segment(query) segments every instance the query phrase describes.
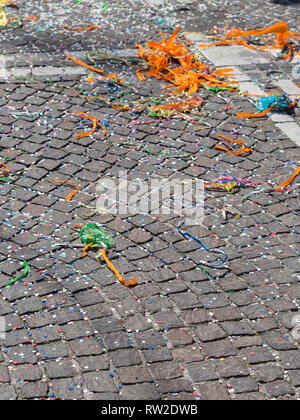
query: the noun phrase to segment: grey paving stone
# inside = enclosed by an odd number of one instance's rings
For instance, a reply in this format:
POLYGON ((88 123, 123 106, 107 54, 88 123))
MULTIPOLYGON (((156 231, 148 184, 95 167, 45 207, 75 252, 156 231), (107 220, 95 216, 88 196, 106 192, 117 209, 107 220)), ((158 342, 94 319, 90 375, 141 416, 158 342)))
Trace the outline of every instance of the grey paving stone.
POLYGON ((278 366, 273 365, 269 364, 265 364, 263 365, 255 366, 254 370, 256 378, 257 378, 258 382, 263 383, 273 382, 277 380, 281 380, 285 377, 284 376, 282 369, 278 366))
POLYGON ((161 362, 152 364, 149 368, 152 373, 154 378, 157 380, 164 379, 166 380, 171 379, 175 379, 183 376, 183 372, 180 368, 178 363, 177 363, 173 361, 171 362, 161 362))
POLYGON ((272 383, 266 384, 266 392, 273 398, 286 395, 292 395, 296 394, 292 386, 286 382, 280 381, 276 382, 272 383))
POLYGON ((254 379, 249 377, 250 378, 232 378, 228 380, 228 383, 233 387, 234 391, 236 394, 252 392, 258 391, 259 389, 258 385, 254 379))
POLYGON ((264 401, 269 399, 262 393, 260 392, 255 393, 251 392, 252 393, 247 393, 237 394, 236 396, 236 400, 241 401, 264 401))
POLYGON ((69 356, 69 352, 68 347, 65 342, 58 341, 50 344, 40 345, 37 347, 40 354, 43 359, 52 359, 60 357, 67 357, 69 356))
POLYGON ((90 356, 92 355, 84 357, 79 357, 77 358, 78 362, 80 365, 83 372, 95 371, 102 370, 108 370, 109 368, 109 362, 107 356, 103 355, 99 356, 90 356))
POLYGON ((143 383, 145 384, 130 385, 126 385, 122 390, 121 395, 122 399, 127 400, 158 400, 160 399, 160 395, 157 391, 155 385, 151 384, 143 383))
MULTIPOLYGON (((276 186, 290 177, 300 157, 296 144, 287 137, 300 123, 298 108, 294 115, 274 112, 262 119, 239 119, 236 112, 256 112, 249 99, 234 92, 225 92, 223 98, 202 88, 198 93, 204 100, 201 110, 203 120, 200 126, 178 117, 144 124, 147 115, 118 109, 83 99, 77 92, 104 97, 110 101, 130 103, 135 100, 164 97, 161 81, 151 77, 150 83, 139 82, 130 61, 122 63, 122 77, 129 86, 119 87, 105 80, 100 84, 86 83, 82 77, 87 71, 69 60, 68 66, 60 49, 67 49, 84 61, 91 44, 94 49, 126 50, 136 58, 136 46, 157 38, 158 29, 168 33, 183 23, 188 36, 207 44, 208 28, 218 27, 228 11, 220 0, 199 5, 193 1, 179 1, 143 8, 139 3, 122 0, 104 10, 101 3, 93 4, 93 11, 106 21, 105 30, 88 32, 87 36, 68 30, 63 38, 57 34, 72 19, 74 27, 84 19, 80 4, 75 10, 67 0, 62 16, 60 1, 52 0, 50 10, 46 3, 39 5, 40 17, 50 24, 36 33, 36 23, 25 22, 23 28, 2 32, 3 75, 12 75, 0 81, 1 162, 7 158, 13 181, 1 182, 0 195, 0 315, 5 316, 7 337, 0 355, 0 370, 4 381, 11 379, 17 390, 7 382, 0 384, 0 399, 59 399, 116 400, 121 399, 194 400, 227 400, 297 399, 298 350, 291 338, 292 318, 298 311, 300 292, 298 285, 299 260, 298 256, 300 224, 297 179, 291 186, 292 191, 280 195, 265 186, 237 190, 234 194, 207 191, 204 225, 185 228, 211 249, 221 248, 229 257, 228 269, 197 265, 206 256, 195 241, 185 239, 176 229, 180 218, 175 214, 145 215, 137 211, 129 215, 99 215, 81 205, 95 206, 95 183, 103 175, 115 180, 126 168, 129 179, 149 181, 154 174, 163 180, 201 178, 208 182, 225 174, 258 182, 270 181, 276 186), (113 273, 95 260, 96 249, 89 250, 89 256, 81 258, 82 250, 70 247, 81 242, 74 224, 85 225, 89 221, 96 221, 114 236, 115 246, 109 257, 125 278, 137 277, 138 286, 128 288, 121 284, 113 273), (246 156, 231 156, 215 149, 219 133, 244 139, 254 152, 246 156), (92 136, 76 139, 74 133, 87 131, 90 123, 73 115, 66 128, 66 116, 74 111, 88 112, 108 127, 104 137, 99 126, 92 136), (198 383, 189 382, 188 364, 209 363, 218 377, 198 383), (25 279, 8 288, 5 284, 22 270, 21 264, 26 259, 32 269, 25 279), (116 384, 113 391, 96 390, 99 384, 93 375, 104 373, 116 384), (74 190, 71 185, 56 185, 50 178, 77 181, 80 191, 68 202, 65 197, 74 190), (238 220, 229 214, 225 221, 220 210, 223 206, 237 209, 241 216, 238 220), (156 11, 167 11, 167 22, 158 23, 156 11), (52 253, 55 242, 66 242, 71 244, 52 253), (234 380, 239 393, 232 393, 225 383, 234 380), (90 374, 89 390, 76 368, 83 374, 90 374), (119 370, 125 380, 123 388, 118 388, 119 370), (47 366, 52 366, 53 379, 48 376, 47 366), (290 375, 282 377, 281 365, 290 375), (46 76, 29 78, 32 72, 46 76), (252 383, 260 379, 258 391, 252 383), (184 158, 168 157, 184 153, 184 158), (35 114, 14 115, 24 111, 35 114)), ((268 52, 248 52, 243 46, 200 48, 206 56, 218 50, 216 66, 224 59, 233 64, 229 51, 238 50, 241 66, 234 65, 235 79, 240 81, 242 89, 261 92, 278 90, 277 79, 284 90, 296 89, 293 83, 293 63, 272 59, 268 52)), ((282 21, 283 5, 272 2, 243 2, 236 0, 235 26, 246 30, 282 21), (267 22, 261 24, 262 10, 267 22)), ((297 27, 295 3, 284 4, 284 18, 292 30, 297 27)), ((24 17, 36 14, 34 3, 21 4, 19 13, 24 17)), ((106 60, 104 75, 116 72, 116 63, 106 60)))
POLYGON ((174 347, 178 346, 187 345, 193 343, 194 341, 191 335, 188 334, 188 331, 181 329, 177 330, 172 330, 168 333, 167 334, 167 338, 166 340, 170 342, 174 347))
POLYGON ((242 320, 240 321, 230 321, 224 322, 220 324, 224 331, 230 336, 235 336, 254 335, 255 333, 251 323, 247 321, 242 320))
POLYGON ((57 361, 47 362, 45 363, 45 367, 48 375, 50 379, 55 379, 72 377, 76 375, 77 371, 76 369, 76 365, 74 365, 72 361, 68 360, 62 360, 58 362, 57 361))
POLYGON ((37 366, 33 365, 27 365, 29 366, 23 365, 25 366, 17 366, 12 373, 15 378, 19 381, 38 381, 42 378, 42 373, 41 369, 37 366))
POLYGON ((75 378, 63 378, 65 379, 61 379, 53 380, 53 387, 52 391, 55 398, 55 399, 62 400, 74 400, 81 399, 83 394, 82 391, 81 386, 81 382, 75 378))
POLYGON ((85 383, 88 390, 92 392, 117 392, 117 389, 112 378, 107 372, 91 372, 87 373, 84 373, 83 377, 85 383))
POLYGON ((120 368, 118 370, 118 376, 122 384, 135 384, 139 383, 152 382, 153 380, 147 368, 142 367, 138 367, 130 366, 132 367, 128 367, 120 368))
POLYGON ((288 370, 292 370, 299 369, 300 367, 300 356, 298 351, 296 351, 292 350, 294 351, 289 351, 281 352, 280 355, 281 362, 284 369, 288 370))
POLYGON ((135 365, 139 365, 143 362, 142 361, 138 352, 136 349, 125 349, 121 350, 117 350, 111 353, 111 357, 113 362, 116 367, 125 367, 135 365))
POLYGON ((79 357, 82 356, 95 355, 99 355, 103 353, 104 351, 103 345, 101 341, 93 337, 84 337, 84 338, 73 340, 69 342, 70 347, 74 354, 79 357))
POLYGON ((16 392, 13 386, 8 384, 0 384, 0 400, 4 401, 9 400, 16 400, 17 396, 16 392))
POLYGON ((165 347, 161 348, 154 349, 150 347, 149 350, 147 350, 143 351, 143 356, 144 356, 147 363, 151 363, 163 361, 168 361, 172 360, 172 354, 170 350, 165 347))
POLYGON ((218 379, 218 376, 216 372, 213 364, 207 361, 203 361, 205 362, 201 362, 189 363, 184 366, 191 377, 193 382, 201 382, 212 381, 218 379))
POLYGON ((81 338, 93 335, 93 331, 89 323, 85 321, 78 321, 70 325, 66 324, 61 327, 60 331, 62 331, 64 335, 67 340, 72 340, 77 338, 81 338))
POLYGON ((163 394, 169 393, 188 392, 192 392, 193 390, 190 382, 187 380, 180 378, 176 379, 162 380, 159 382, 158 391, 163 394))
POLYGON ((174 349, 172 352, 174 359, 175 360, 179 362, 187 362, 185 363, 200 361, 204 360, 204 357, 199 348, 199 346, 195 345, 191 345, 183 347, 174 349))
POLYGON ((201 400, 208 401, 229 401, 230 399, 226 385, 222 385, 217 383, 206 383, 208 384, 204 384, 199 387, 199 392, 201 399, 201 400))
POLYGON ((231 343, 229 339, 221 339, 223 340, 214 341, 207 343, 202 343, 201 346, 206 356, 211 357, 217 357, 215 358, 224 357, 234 356, 237 354, 236 350, 231 343))
POLYGON ((213 341, 224 338, 226 337, 226 333, 217 325, 212 323, 211 324, 205 325, 206 324, 201 325, 196 328, 196 332, 198 336, 202 342, 208 342, 213 341))
POLYGON ((183 326, 182 322, 178 316, 175 312, 159 312, 161 313, 157 313, 152 316, 153 321, 157 327, 161 330, 168 328, 176 328, 181 327, 183 326))
POLYGON ((216 368, 220 376, 224 378, 249 376, 249 372, 245 364, 244 365, 238 357, 230 357, 221 360, 217 360, 214 362, 216 366, 216 368))
POLYGON ((19 364, 33 364, 37 363, 36 351, 31 345, 27 344, 22 346, 11 347, 7 350, 7 354, 8 358, 12 363, 19 364))
POLYGON ((134 334, 134 338, 136 342, 139 349, 144 350, 142 349, 147 349, 150 347, 154 348, 162 346, 166 346, 166 342, 163 338, 159 332, 151 330, 144 332, 139 332, 134 334))
POLYGON ((93 393, 92 398, 92 400, 99 401, 117 401, 121 400, 121 398, 118 394, 114 393, 107 393, 103 392, 105 393, 93 393))
POLYGON ((39 398, 46 397, 48 393, 48 384, 39 382, 35 383, 31 382, 32 383, 25 384, 21 386, 20 390, 20 394, 22 399, 26 399, 39 398))
POLYGON ((44 309, 44 304, 43 304, 41 299, 37 297, 33 296, 25 300, 19 301, 17 304, 18 314, 23 315, 27 313, 31 313, 40 311, 44 309))
POLYGON ((188 325, 192 325, 202 323, 209 322, 210 318, 206 310, 202 309, 196 309, 196 308, 193 310, 183 311, 181 315, 184 320, 188 325))
POLYGON ((243 349, 242 353, 243 352, 244 356, 249 364, 256 364, 275 361, 275 360, 274 356, 270 353, 270 351, 261 346, 262 347, 251 347, 243 349))
MULTIPOLYGON (((290 371, 289 373, 289 377, 293 386, 298 387, 300 386, 300 371, 298 370, 294 370, 296 371, 290 371)), ((278 379, 284 379, 282 378, 275 378, 278 379)))

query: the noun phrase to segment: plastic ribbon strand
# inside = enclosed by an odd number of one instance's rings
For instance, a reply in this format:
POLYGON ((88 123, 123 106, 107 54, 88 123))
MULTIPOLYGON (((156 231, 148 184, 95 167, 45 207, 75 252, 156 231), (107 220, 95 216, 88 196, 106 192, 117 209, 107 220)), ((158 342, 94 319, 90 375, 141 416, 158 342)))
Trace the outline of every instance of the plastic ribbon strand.
POLYGON ((74 62, 79 65, 89 69, 98 73, 103 73, 103 70, 95 68, 95 67, 89 65, 78 59, 76 59, 65 53, 65 55, 66 57, 74 62))
POLYGON ((245 142, 241 140, 234 140, 226 137, 222 135, 218 134, 218 136, 230 142, 243 145, 241 146, 243 147, 239 150, 235 152, 233 152, 225 148, 218 145, 215 146, 216 149, 222 150, 228 153, 233 156, 237 156, 243 153, 253 152, 253 150, 245 147, 245 142))
MULTIPOLYGON (((227 185, 231 190, 234 183, 236 187, 244 188, 248 187, 250 188, 254 188, 260 185, 267 185, 272 188, 274 192, 284 192, 288 190, 285 187, 289 186, 294 179, 300 174, 300 167, 295 172, 293 176, 276 188, 273 184, 267 181, 255 182, 249 181, 245 179, 238 178, 230 176, 218 178, 219 179, 214 180, 210 183, 205 184, 205 189, 215 189, 218 187, 220 190, 225 191, 227 190, 227 185)), ((232 190, 227 192, 233 192, 232 190)))
POLYGON ((113 241, 101 228, 101 227, 94 223, 90 223, 84 226, 76 225, 75 224, 74 228, 81 228, 80 236, 81 242, 87 244, 83 250, 84 256, 88 255, 87 254, 87 250, 93 246, 100 245, 102 249, 101 249, 96 257, 97 260, 100 264, 100 257, 104 257, 103 258, 112 272, 114 273, 121 283, 127 286, 133 285, 137 283, 137 281, 134 277, 130 282, 126 282, 108 258, 106 254, 106 249, 111 249, 114 245, 113 241))
POLYGON ((284 189, 290 185, 293 181, 300 173, 300 167, 298 168, 297 168, 294 174, 287 180, 278 186, 276 190, 279 191, 283 190, 284 189))
POLYGON ((82 236, 86 227, 84 227, 80 225, 74 225, 74 228, 80 228, 81 230, 80 237, 82 242, 87 244, 86 245, 83 249, 83 253, 82 257, 84 257, 88 255, 87 250, 88 252, 88 249, 95 245, 94 239, 92 242, 92 238, 93 239, 90 234, 90 238, 86 240, 82 238, 82 236))
POLYGON ((5 285, 7 286, 10 286, 27 276, 30 271, 30 267, 28 263, 25 260, 22 265, 23 265, 24 269, 23 273, 19 276, 13 279, 9 282, 5 285))
POLYGON ((233 30, 226 35, 225 39, 232 38, 244 38, 250 36, 257 36, 275 34, 277 38, 277 43, 272 47, 283 48, 289 38, 297 38, 300 34, 300 33, 294 33, 290 32, 287 23, 284 21, 275 24, 266 28, 246 31, 233 30))
POLYGON ((95 25, 91 25, 93 26, 85 27, 77 28, 73 28, 68 26, 64 26, 64 29, 75 31, 91 30, 96 29, 102 30, 101 29, 101 28, 95 25))
POLYGON ((116 276, 120 282, 126 286, 130 286, 136 284, 137 282, 137 280, 133 277, 132 281, 126 282, 121 275, 114 266, 108 258, 106 254, 106 250, 105 249, 101 249, 97 257, 98 262, 100 263, 100 257, 104 257, 103 258, 110 269, 116 276))
POLYGON ((222 261, 221 262, 217 264, 210 264, 214 261, 209 261, 208 263, 204 261, 199 262, 202 264, 207 265, 212 268, 217 268, 223 266, 228 260, 228 256, 221 250, 216 249, 214 250, 209 250, 199 239, 188 233, 181 230, 180 227, 183 223, 181 221, 178 225, 177 229, 179 233, 180 233, 185 237, 189 238, 197 242, 201 247, 202 248, 208 252, 211 253, 219 254, 219 255, 218 259, 222 261), (224 258, 224 259, 221 258, 225 257, 224 258))
MULTIPOLYGON (((248 48, 257 50, 276 49, 283 49, 282 58, 289 60, 293 59, 294 52, 294 48, 288 41, 289 38, 294 38, 297 42, 300 33, 294 33, 290 32, 287 23, 283 21, 275 24, 266 28, 244 31, 242 29, 234 28, 228 32, 226 36, 218 42, 210 44, 201 45, 198 47, 209 47, 221 45, 231 45, 233 44, 242 45, 248 48), (245 38, 252 36, 262 36, 264 35, 275 35, 277 39, 270 39, 270 43, 266 45, 262 46, 258 46, 245 38)), ((269 40, 263 37, 262 41, 267 41, 269 40)))
POLYGON ((76 182, 71 180, 64 181, 58 180, 51 178, 51 180, 57 183, 62 184, 69 183, 74 184, 75 188, 75 190, 69 194, 66 198, 67 201, 70 201, 73 197, 75 194, 79 192, 79 190, 78 186, 76 182))
POLYGON ((258 112, 254 114, 246 113, 240 113, 235 116, 238 117, 242 117, 249 118, 265 116, 268 113, 273 110, 280 111, 289 111, 294 109, 298 102, 298 95, 293 103, 286 95, 281 94, 281 93, 276 91, 271 93, 267 96, 252 95, 246 94, 244 96, 255 96, 257 99, 256 105, 258 112))
POLYGON ((233 194, 239 187, 239 183, 235 181, 223 183, 224 182, 219 182, 215 181, 217 182, 213 182, 205 184, 205 189, 208 190, 226 192, 233 194))
POLYGON ((2 162, 0 162, 0 177, 4 177, 10 173, 10 171, 8 167, 2 162))
POLYGON ((32 15, 31 16, 23 17, 24 18, 20 17, 21 18, 17 17, 8 18, 9 21, 14 20, 21 20, 22 22, 37 21, 38 21, 38 18, 36 16, 32 15))
POLYGON ((186 92, 191 95, 197 92, 199 88, 203 88, 215 90, 217 92, 220 90, 230 90, 235 88, 236 81, 226 82, 224 78, 232 76, 232 69, 219 69, 212 72, 209 66, 200 62, 197 58, 192 50, 186 45, 177 41, 176 39, 181 27, 180 25, 174 32, 168 40, 162 32, 163 39, 159 42, 148 41, 145 46, 138 45, 139 51, 138 55, 144 62, 145 66, 137 70, 136 75, 142 82, 148 76, 163 80, 169 84, 161 89, 175 88, 174 93, 186 92), (177 67, 173 66, 177 63, 177 67))

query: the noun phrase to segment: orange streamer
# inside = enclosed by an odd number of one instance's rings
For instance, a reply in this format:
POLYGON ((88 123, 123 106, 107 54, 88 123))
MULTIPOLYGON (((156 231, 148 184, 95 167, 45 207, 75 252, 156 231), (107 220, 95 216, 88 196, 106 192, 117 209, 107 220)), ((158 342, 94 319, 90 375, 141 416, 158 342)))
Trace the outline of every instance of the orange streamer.
POLYGON ((189 95, 196 93, 200 87, 203 87, 203 83, 207 84, 211 87, 226 87, 237 82, 224 82, 221 78, 230 76, 231 69, 220 69, 212 73, 208 74, 209 66, 199 62, 192 51, 185 45, 178 42, 176 38, 181 26, 179 26, 174 32, 168 40, 162 33, 163 39, 159 42, 148 41, 145 49, 142 45, 138 45, 139 51, 139 57, 143 59, 145 63, 145 69, 148 68, 148 71, 141 73, 143 69, 139 69, 136 73, 139 80, 144 81, 147 76, 153 77, 164 80, 170 84, 163 88, 175 87, 175 93, 187 91, 189 95), (179 67, 174 68, 174 62, 178 63, 179 67))
POLYGON ((10 173, 10 171, 8 167, 2 162, 0 162, 0 171, 4 173, 3 174, 2 176, 5 176, 6 173, 10 173), (2 165, 5 169, 1 168, 2 165))
POLYGON ((104 137, 107 133, 107 130, 101 125, 96 117, 91 117, 89 114, 76 111, 73 111, 71 115, 68 121, 67 120, 66 128, 67 128, 69 121, 72 115, 75 114, 79 117, 77 118, 85 118, 91 120, 93 123, 93 127, 91 131, 84 133, 77 134, 75 137, 78 139, 92 135, 96 131, 97 125, 100 125, 103 131, 104 137))
POLYGON ((300 167, 298 168, 297 168, 295 172, 289 179, 278 186, 276 190, 278 191, 282 190, 291 184, 296 177, 300 174, 300 167))
POLYGON ((203 103, 204 102, 202 98, 193 98, 183 103, 171 103, 166 105, 162 105, 154 106, 153 109, 157 110, 161 109, 165 110, 172 109, 179 109, 188 110, 192 108, 199 107, 201 107, 203 103))
POLYGON ((73 28, 68 26, 64 26, 64 29, 75 31, 89 30, 98 29, 100 30, 103 29, 95 25, 91 25, 93 26, 78 28, 73 28))
POLYGON ((252 152, 253 152, 253 150, 245 147, 245 142, 241 140, 235 140, 225 137, 222 135, 218 134, 218 136, 230 142, 243 145, 241 146, 243 147, 239 150, 235 152, 231 152, 231 151, 225 148, 218 145, 215 146, 216 149, 222 150, 228 153, 233 156, 237 156, 243 153, 252 152))
POLYGON ((277 42, 276 44, 279 48, 283 48, 286 44, 287 40, 290 38, 297 38, 300 34, 300 33, 290 33, 287 23, 283 21, 266 28, 255 30, 244 31, 234 30, 230 32, 226 35, 225 39, 232 38, 237 38, 251 36, 257 36, 264 35, 275 34, 277 38, 277 42))
POLYGON ((82 257, 84 257, 88 255, 88 253, 86 251, 92 246, 93 246, 94 243, 93 242, 87 245, 83 248, 83 253, 82 257))
MULTIPOLYGON (((30 16, 22 18, 23 23, 24 22, 32 21, 36 21, 39 19, 35 16, 33 15, 31 16, 30 16)), ((11 17, 13 18, 9 18, 6 20, 19 20, 19 18, 15 17, 11 17)))
POLYGON ((133 285, 137 283, 137 281, 134 277, 130 282, 127 283, 120 274, 108 258, 106 254, 106 250, 105 249, 101 249, 97 257, 98 262, 100 262, 100 255, 102 256, 110 269, 116 276, 120 282, 126 286, 128 286, 133 285))
MULTIPOLYGON (((279 22, 267 28, 244 31, 240 29, 235 28, 228 32, 224 39, 216 43, 210 44, 204 44, 199 47, 208 47, 222 45, 233 45, 231 44, 243 45, 248 48, 257 50, 274 49, 283 49, 286 45, 289 49, 288 53, 282 57, 286 60, 290 60, 293 56, 294 50, 291 44, 287 42, 289 38, 293 38, 299 40, 298 35, 299 37, 300 33, 294 33, 290 32, 287 23, 283 21, 284 22, 279 22), (267 46, 258 47, 245 40, 246 37, 251 36, 261 36, 263 35, 275 35, 277 39, 270 39, 271 44, 265 45, 267 46)), ((267 39, 263 38, 263 41, 268 41, 267 39)))
POLYGON ((79 190, 78 186, 76 182, 71 180, 67 181, 62 181, 51 178, 51 180, 57 183, 62 184, 67 183, 71 183, 75 185, 75 190, 69 194, 66 198, 67 201, 70 201, 73 197, 75 194, 79 192, 79 190))
POLYGON ((66 57, 71 60, 77 64, 89 69, 98 73, 103 73, 103 70, 95 68, 95 67, 89 65, 78 59, 76 59, 67 54, 65 54, 66 57))
POLYGON ((236 117, 241 118, 249 118, 260 117, 264 116, 269 113, 272 109, 271 107, 259 113, 254 114, 246 113, 240 113, 236 114, 236 117))

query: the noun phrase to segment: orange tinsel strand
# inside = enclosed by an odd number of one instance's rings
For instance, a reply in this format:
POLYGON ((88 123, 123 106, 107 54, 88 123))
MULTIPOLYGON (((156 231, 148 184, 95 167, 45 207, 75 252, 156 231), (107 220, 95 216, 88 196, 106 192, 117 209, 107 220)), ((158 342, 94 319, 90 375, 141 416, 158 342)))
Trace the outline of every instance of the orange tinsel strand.
POLYGON ((215 146, 216 149, 222 150, 228 153, 233 156, 237 156, 243 153, 253 152, 253 150, 245 147, 245 142, 241 140, 236 140, 228 138, 222 135, 218 134, 218 136, 230 142, 243 145, 241 146, 243 147, 239 150, 235 152, 233 152, 225 148, 218 145, 215 146))
POLYGON ((51 180, 57 183, 62 184, 66 183, 70 183, 74 184, 75 188, 75 190, 69 194, 66 198, 67 201, 70 201, 73 197, 75 194, 79 192, 79 190, 78 186, 76 182, 71 180, 67 181, 63 181, 57 180, 53 178, 51 178, 51 180))

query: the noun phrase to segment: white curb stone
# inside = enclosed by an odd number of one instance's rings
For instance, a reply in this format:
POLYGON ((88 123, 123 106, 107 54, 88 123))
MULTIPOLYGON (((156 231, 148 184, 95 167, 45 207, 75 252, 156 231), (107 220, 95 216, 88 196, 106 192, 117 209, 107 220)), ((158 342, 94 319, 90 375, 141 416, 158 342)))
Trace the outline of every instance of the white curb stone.
POLYGON ((295 122, 286 122, 282 123, 277 123, 276 126, 288 137, 298 146, 300 147, 300 126, 295 122))
POLYGON ((295 85, 291 80, 282 80, 284 79, 277 81, 278 86, 288 95, 300 95, 300 88, 295 85))
POLYGON ((255 64, 269 63, 269 60, 260 53, 260 52, 248 49, 242 46, 236 45, 227 46, 226 47, 218 46, 206 48, 199 48, 203 55, 209 60, 217 67, 229 66, 233 66, 255 64))
POLYGON ((250 82, 244 81, 246 82, 241 82, 239 83, 241 91, 242 91, 251 95, 265 95, 265 92, 256 84, 252 82, 250 82))

